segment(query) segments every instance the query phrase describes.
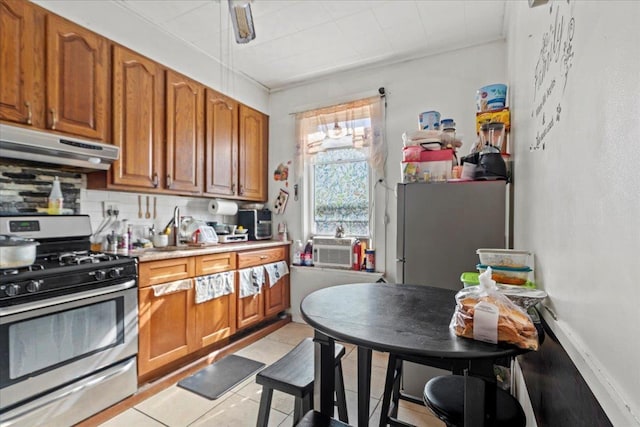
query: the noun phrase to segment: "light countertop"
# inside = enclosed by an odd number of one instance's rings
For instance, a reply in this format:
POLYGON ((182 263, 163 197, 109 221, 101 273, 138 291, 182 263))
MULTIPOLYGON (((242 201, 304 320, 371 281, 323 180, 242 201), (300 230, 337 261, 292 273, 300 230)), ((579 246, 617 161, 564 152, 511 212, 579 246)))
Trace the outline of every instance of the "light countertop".
POLYGON ((233 251, 239 251, 268 248, 286 245, 290 245, 292 241, 266 240, 252 241, 229 243, 222 243, 209 246, 187 246, 178 248, 174 247, 160 248, 152 248, 132 250, 125 253, 117 252, 120 254, 132 256, 138 258, 139 262, 144 262, 168 259, 194 256, 228 252, 233 251))

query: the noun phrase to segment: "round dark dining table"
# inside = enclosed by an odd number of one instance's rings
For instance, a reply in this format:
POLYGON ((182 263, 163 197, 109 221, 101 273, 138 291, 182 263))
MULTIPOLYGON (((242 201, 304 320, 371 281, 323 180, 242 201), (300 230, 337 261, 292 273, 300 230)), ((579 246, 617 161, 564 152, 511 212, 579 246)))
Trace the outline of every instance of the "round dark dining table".
MULTIPOLYGON (((446 369, 459 374, 465 371, 470 375, 493 379, 493 364, 496 359, 510 358, 527 351, 510 345, 487 343, 457 336, 449 327, 455 308, 455 290, 422 285, 378 283, 361 283, 334 286, 318 290, 306 296, 301 303, 302 318, 315 330, 316 353, 315 364, 315 388, 319 403, 319 411, 326 415, 333 416, 334 375, 333 370, 334 340, 357 345, 358 373, 358 426, 368 426, 371 371, 371 350, 393 353, 409 360, 416 359, 422 363, 446 369)), ((484 394, 477 400, 484 402, 484 394)))

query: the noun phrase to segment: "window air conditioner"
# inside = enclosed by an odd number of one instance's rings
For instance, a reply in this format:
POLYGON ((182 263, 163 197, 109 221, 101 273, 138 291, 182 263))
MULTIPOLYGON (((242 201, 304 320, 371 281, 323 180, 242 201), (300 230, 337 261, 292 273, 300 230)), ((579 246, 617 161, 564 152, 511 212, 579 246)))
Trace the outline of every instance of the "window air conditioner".
POLYGON ((313 266, 351 269, 353 262, 353 246, 355 242, 356 238, 313 237, 313 266))

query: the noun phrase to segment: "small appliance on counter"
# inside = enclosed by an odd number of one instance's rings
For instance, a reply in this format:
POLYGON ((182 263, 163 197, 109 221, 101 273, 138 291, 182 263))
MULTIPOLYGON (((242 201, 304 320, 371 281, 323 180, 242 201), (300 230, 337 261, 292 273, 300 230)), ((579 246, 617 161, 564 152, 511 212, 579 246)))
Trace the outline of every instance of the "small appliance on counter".
POLYGON ((231 235, 220 235, 219 238, 219 242, 222 243, 230 243, 243 242, 248 240, 248 238, 247 234, 235 234, 231 235))
POLYGON ((491 145, 485 145, 481 151, 462 157, 463 171, 465 170, 464 165, 465 163, 469 163, 475 165, 473 179, 478 180, 507 180, 508 176, 506 164, 499 150, 491 145))
POLYGON ((264 240, 272 238, 272 212, 268 209, 263 209, 259 210, 255 209, 240 209, 237 214, 238 222, 238 226, 242 226, 243 228, 248 230, 248 240, 264 240))

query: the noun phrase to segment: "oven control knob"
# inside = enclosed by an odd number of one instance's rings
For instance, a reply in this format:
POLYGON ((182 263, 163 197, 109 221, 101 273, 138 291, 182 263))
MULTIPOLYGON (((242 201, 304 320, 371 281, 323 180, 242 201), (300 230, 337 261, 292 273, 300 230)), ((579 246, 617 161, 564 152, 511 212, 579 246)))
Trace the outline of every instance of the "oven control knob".
POLYGON ((115 268, 111 270, 110 270, 109 274, 111 278, 119 278, 121 274, 120 270, 121 269, 115 268))
POLYGON ((19 292, 20 290, 20 286, 16 284, 8 284, 6 287, 5 291, 6 295, 12 297, 12 296, 16 296, 19 292))
POLYGON ((96 272, 95 270, 94 276, 96 280, 105 280, 106 278, 106 272, 103 270, 97 270, 96 272))
POLYGON ((26 284, 26 288, 27 292, 32 293, 39 291, 40 287, 40 283, 38 281, 34 280, 31 281, 26 284))

